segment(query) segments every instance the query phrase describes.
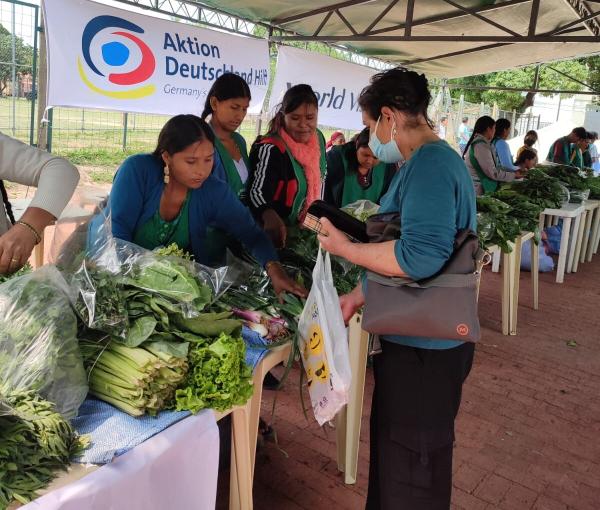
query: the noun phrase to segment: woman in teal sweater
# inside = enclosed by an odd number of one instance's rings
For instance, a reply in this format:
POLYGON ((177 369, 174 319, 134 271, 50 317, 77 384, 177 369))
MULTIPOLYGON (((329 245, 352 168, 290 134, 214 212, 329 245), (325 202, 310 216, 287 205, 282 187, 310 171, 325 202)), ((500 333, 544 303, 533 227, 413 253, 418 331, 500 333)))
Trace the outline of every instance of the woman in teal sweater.
MULTIPOLYGON (((359 98, 364 123, 371 129, 371 147, 375 156, 386 164, 407 160, 394 178, 387 193, 382 199, 380 212, 400 212, 402 230, 397 240, 373 244, 352 243, 327 220, 322 220, 327 236, 318 236, 322 246, 331 253, 379 274, 420 280, 436 274, 444 265, 452 253, 457 230, 476 227, 475 194, 469 174, 459 155, 445 142, 435 135, 426 111, 431 98, 426 77, 400 67, 374 76, 359 98)), ((460 403, 462 385, 468 374, 473 360, 474 344, 438 338, 386 336, 381 338, 382 353, 374 358, 375 387, 373 396, 371 420, 371 455, 367 509, 447 510, 450 506, 452 482, 452 457, 455 419, 460 403)), ((366 301, 360 284, 353 292, 339 298, 344 317, 347 321, 366 301)))

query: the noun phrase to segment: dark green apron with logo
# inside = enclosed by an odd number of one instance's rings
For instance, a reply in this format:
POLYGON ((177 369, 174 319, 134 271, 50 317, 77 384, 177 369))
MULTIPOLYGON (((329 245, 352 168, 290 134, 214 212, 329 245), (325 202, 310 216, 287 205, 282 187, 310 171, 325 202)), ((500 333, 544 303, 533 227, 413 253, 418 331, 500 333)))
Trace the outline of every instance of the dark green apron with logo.
MULTIPOLYGON (((477 174, 484 192, 484 194, 492 193, 496 191, 498 187, 499 183, 496 181, 490 178, 484 173, 475 156, 474 149, 475 145, 481 143, 485 143, 484 139, 478 139, 473 141, 469 149, 469 156, 471 164, 476 171, 477 174)), ((497 165, 496 161, 493 162, 497 165)), ((494 155, 492 150, 493 157, 494 155)))

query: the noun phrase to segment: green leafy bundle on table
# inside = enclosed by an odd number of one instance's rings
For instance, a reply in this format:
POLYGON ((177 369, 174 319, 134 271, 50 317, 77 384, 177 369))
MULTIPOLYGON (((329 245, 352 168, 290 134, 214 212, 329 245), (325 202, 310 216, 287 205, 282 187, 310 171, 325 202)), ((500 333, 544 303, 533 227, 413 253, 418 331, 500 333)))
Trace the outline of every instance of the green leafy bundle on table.
POLYGON ((56 405, 58 411, 67 418, 73 418, 87 393, 87 380, 77 339, 77 324, 75 315, 71 308, 67 285, 60 273, 54 267, 45 267, 40 270, 8 281, 0 286, 0 381, 5 389, 14 390, 35 391, 56 405))
POLYGON ((65 469, 70 464, 69 459, 86 446, 87 437, 78 437, 67 420, 57 412, 53 404, 43 399, 34 390, 12 390, 0 387, 0 509, 5 509, 13 501, 25 504, 37 497, 37 491, 46 487, 56 474, 56 470, 65 469))
POLYGON ((190 346, 189 358, 190 368, 181 388, 176 391, 176 400, 177 410, 188 410, 195 412, 205 408, 209 408, 219 411, 223 411, 237 405, 243 405, 252 395, 253 390, 251 369, 245 364, 245 344, 241 337, 221 333, 216 340, 208 338, 190 346))
POLYGON ((587 182, 588 187, 590 190, 590 194, 589 198, 595 200, 600 200, 600 176, 591 176, 593 177, 588 177, 587 182))
POLYGON ((566 185, 568 189, 579 190, 583 190, 588 189, 585 175, 576 167, 564 165, 546 165, 539 167, 549 176, 555 178, 566 185))
POLYGON ((502 201, 487 195, 477 197, 477 218, 479 239, 482 246, 491 245, 498 245, 503 252, 508 253, 512 251, 510 244, 521 234, 521 228, 519 222, 515 217, 511 216, 511 207, 502 201))
POLYGON ((557 179, 546 174, 543 168, 538 167, 530 169, 523 180, 502 185, 501 190, 508 189, 513 190, 528 198, 530 202, 539 206, 543 209, 550 208, 560 208, 562 204, 567 198, 565 191, 557 179))
POLYGON ((1 284, 13 278, 16 278, 24 275, 30 273, 32 270, 32 268, 28 261, 22 268, 15 272, 11 274, 0 274, 0 284, 1 284))
POLYGON ((521 231, 532 232, 538 233, 539 229, 539 217, 544 208, 539 205, 532 202, 525 196, 513 190, 501 190, 492 194, 491 196, 498 199, 510 206, 509 214, 518 221, 521 231))

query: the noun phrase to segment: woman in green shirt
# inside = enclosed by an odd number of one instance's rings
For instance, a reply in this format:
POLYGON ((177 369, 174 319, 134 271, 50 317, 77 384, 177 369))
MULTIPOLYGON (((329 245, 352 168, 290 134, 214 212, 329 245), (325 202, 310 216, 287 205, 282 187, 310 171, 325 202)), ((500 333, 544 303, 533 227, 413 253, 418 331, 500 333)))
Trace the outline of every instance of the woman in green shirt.
POLYGON ((397 169, 397 165, 384 163, 375 158, 369 146, 370 131, 366 127, 356 138, 348 143, 333 147, 327 154, 327 174, 325 182, 324 199, 327 202, 340 208, 359 200, 367 200, 379 204, 381 197, 386 193, 390 183, 397 169))
POLYGON ((201 118, 207 120, 215 135, 215 148, 225 171, 225 180, 238 197, 243 198, 245 186, 248 176, 249 162, 246 141, 237 131, 245 118, 250 104, 251 96, 250 88, 244 79, 234 73, 225 73, 216 80, 208 93, 204 109, 201 118))

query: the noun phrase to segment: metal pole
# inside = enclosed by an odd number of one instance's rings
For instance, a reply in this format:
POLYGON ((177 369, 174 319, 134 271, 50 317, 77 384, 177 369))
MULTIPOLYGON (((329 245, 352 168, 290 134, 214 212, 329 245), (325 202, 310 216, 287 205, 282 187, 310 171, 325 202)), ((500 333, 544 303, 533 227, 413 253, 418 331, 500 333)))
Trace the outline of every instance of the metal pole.
POLYGON ((516 112, 513 108, 512 113, 511 124, 514 128, 515 127, 516 117, 516 112))
POLYGON ((123 138, 122 149, 124 153, 126 150, 127 144, 127 140, 128 120, 128 114, 126 111, 123 115, 123 124, 124 128, 123 133, 123 138))
POLYGON ((557 112, 556 122, 560 121, 559 120, 562 99, 562 95, 559 95, 559 100, 557 112))
POLYGON ((47 141, 49 134, 49 125, 41 122, 45 113, 47 101, 46 95, 47 87, 46 45, 44 30, 44 21, 42 16, 38 32, 41 34, 39 44, 39 76, 38 80, 39 84, 38 89, 38 125, 37 142, 38 148, 46 150, 47 146, 47 141))
POLYGON ((35 8, 33 37, 34 36, 33 58, 32 77, 31 100, 30 125, 30 134, 29 141, 30 145, 34 145, 35 115, 35 107, 38 93, 37 86, 37 68, 38 60, 37 56, 38 52, 39 22, 39 7, 35 6, 35 8))
POLYGON ((53 108, 49 108, 48 111, 47 137, 47 144, 46 149, 48 152, 52 152, 52 130, 53 112, 53 108))
POLYGON ((16 7, 15 3, 12 3, 11 22, 11 51, 12 63, 11 82, 12 104, 12 132, 14 138, 16 129, 16 94, 15 96, 16 88, 16 13, 15 9, 16 7))

